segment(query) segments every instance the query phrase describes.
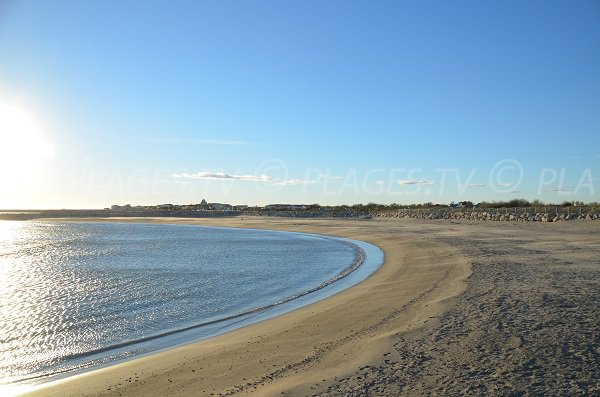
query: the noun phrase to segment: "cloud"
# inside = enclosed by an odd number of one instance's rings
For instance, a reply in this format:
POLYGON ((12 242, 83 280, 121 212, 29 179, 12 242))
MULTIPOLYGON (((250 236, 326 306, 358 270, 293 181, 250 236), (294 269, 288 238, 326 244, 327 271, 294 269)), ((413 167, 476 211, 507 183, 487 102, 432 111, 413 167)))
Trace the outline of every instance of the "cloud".
POLYGON ((269 182, 274 181, 272 177, 265 175, 234 175, 226 174, 222 172, 210 173, 212 172, 198 172, 196 173, 185 173, 173 174, 172 176, 176 178, 196 179, 211 180, 230 180, 253 181, 258 181, 269 182))
POLYGON ((230 180, 234 181, 259 182, 267 183, 278 186, 299 186, 317 183, 318 182, 313 180, 291 179, 279 180, 267 175, 240 175, 228 174, 221 172, 199 172, 195 173, 184 173, 172 174, 171 176, 175 178, 185 179, 208 180, 218 180, 225 181, 230 180))
POLYGON ((149 141, 156 144, 175 144, 198 145, 250 145, 250 143, 245 141, 239 140, 231 140, 209 139, 191 139, 169 138, 164 138, 156 137, 154 138, 150 138, 149 141))
POLYGON ((478 183, 474 183, 472 184, 465 184, 461 185, 461 187, 466 188, 481 188, 486 186, 483 184, 478 183))
POLYGON ((435 182, 434 181, 426 180, 414 180, 410 179, 412 180, 400 180, 398 183, 401 185, 423 185, 430 186, 435 184, 435 182))
POLYGON ((566 187, 551 187, 543 189, 543 191, 548 192, 569 192, 570 190, 566 187))
POLYGON ((385 185, 387 182, 383 180, 379 180, 374 183, 377 185, 385 185))
POLYGON ((275 185, 280 186, 297 186, 308 185, 312 184, 317 183, 317 181, 311 180, 291 179, 290 180, 286 180, 277 182, 271 182, 275 185))

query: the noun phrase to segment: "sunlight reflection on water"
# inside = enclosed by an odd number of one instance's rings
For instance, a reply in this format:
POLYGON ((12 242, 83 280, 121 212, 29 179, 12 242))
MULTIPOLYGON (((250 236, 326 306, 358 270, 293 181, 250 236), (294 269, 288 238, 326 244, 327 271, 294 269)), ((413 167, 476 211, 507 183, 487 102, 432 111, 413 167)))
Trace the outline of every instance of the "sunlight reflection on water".
POLYGON ((347 244, 325 237, 277 232, 157 225, 89 224, 0 221, 0 384, 14 382, 102 364, 152 349, 148 347, 114 351, 113 347, 153 337, 166 331, 180 329, 273 303, 315 287, 337 275, 355 260, 355 250, 347 244))

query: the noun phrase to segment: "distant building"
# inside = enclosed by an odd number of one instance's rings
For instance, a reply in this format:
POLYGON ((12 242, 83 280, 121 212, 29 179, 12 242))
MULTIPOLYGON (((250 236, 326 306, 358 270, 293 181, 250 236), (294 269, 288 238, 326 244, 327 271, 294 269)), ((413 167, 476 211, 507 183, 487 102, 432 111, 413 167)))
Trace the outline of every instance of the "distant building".
POLYGON ((307 207, 305 205, 301 205, 283 204, 269 204, 264 207, 264 209, 269 210, 303 210, 307 207))
POLYGON ((131 210, 132 208, 130 204, 127 204, 122 206, 118 205, 113 205, 111 206, 111 210, 131 210))
POLYGON ((208 205, 210 209, 220 211, 232 210, 232 206, 230 204, 214 203, 209 203, 208 205))

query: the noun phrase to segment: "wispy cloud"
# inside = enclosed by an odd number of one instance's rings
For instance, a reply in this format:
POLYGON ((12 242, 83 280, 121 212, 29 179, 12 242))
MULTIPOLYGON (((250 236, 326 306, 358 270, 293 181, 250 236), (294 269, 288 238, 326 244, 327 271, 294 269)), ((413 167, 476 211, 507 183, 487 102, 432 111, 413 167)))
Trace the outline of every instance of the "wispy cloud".
POLYGON ((176 178, 196 179, 209 180, 230 180, 251 181, 255 181, 272 182, 273 178, 269 176, 265 175, 234 175, 228 174, 221 172, 198 172, 196 173, 183 173, 173 174, 172 176, 176 178))
POLYGON ((569 188, 565 187, 551 187, 543 189, 543 191, 548 192, 569 192, 570 190, 569 188))
POLYGON ((149 139, 150 143, 161 144, 175 144, 198 145, 249 145, 252 144, 246 141, 238 140, 232 140, 210 139, 188 139, 172 138, 158 137, 154 137, 149 139))
POLYGON ((464 184, 460 186, 463 188, 481 188, 486 186, 483 184, 477 183, 473 183, 471 184, 464 184))
POLYGON ((175 178, 184 179, 209 180, 219 181, 234 181, 257 182, 261 182, 279 186, 299 186, 317 183, 318 182, 313 180, 293 179, 285 179, 279 180, 267 175, 256 175, 244 174, 242 175, 228 174, 221 172, 198 172, 196 173, 182 173, 172 174, 171 176, 175 178))
POLYGON ((304 186, 314 184, 318 182, 313 180, 292 179, 288 179, 290 180, 277 181, 271 182, 274 184, 280 186, 304 186))
POLYGON ((435 182, 430 180, 418 180, 409 179, 405 180, 401 180, 397 182, 401 185, 421 185, 430 186, 435 184, 435 182))

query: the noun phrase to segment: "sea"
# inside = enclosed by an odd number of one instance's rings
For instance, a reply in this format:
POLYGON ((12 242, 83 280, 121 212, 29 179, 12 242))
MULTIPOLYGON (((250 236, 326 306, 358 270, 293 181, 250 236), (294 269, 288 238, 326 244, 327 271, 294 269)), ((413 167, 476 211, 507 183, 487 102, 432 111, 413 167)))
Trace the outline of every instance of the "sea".
POLYGON ((217 335, 282 314, 332 295, 365 279, 383 263, 383 252, 373 245, 360 241, 313 234, 262 230, 161 224, 0 221, 0 385, 37 384, 64 377, 217 335))

